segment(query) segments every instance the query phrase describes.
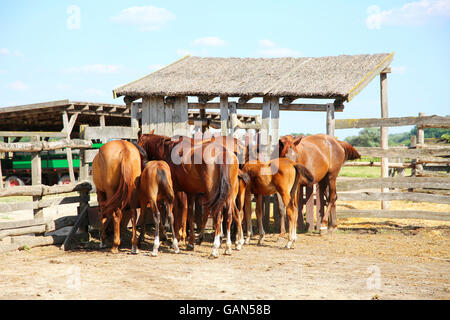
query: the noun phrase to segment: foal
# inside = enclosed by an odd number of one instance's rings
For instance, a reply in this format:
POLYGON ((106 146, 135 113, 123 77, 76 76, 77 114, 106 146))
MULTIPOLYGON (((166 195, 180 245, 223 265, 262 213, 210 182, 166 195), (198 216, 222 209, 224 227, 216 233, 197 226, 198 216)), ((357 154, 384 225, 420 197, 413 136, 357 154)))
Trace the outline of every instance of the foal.
MULTIPOLYGON (((157 256, 160 243, 159 237, 160 215, 159 207, 164 205, 167 216, 168 216, 173 238, 172 246, 176 253, 179 253, 178 242, 175 234, 174 227, 173 207, 174 199, 173 185, 169 165, 164 161, 150 161, 145 166, 141 174, 139 184, 139 195, 138 195, 144 223, 142 232, 145 236, 145 214, 149 206, 151 211, 152 211, 155 225, 155 236, 152 256, 157 256)), ((133 239, 137 238, 135 231, 133 234, 133 239)), ((134 248, 133 253, 137 253, 137 248, 134 248)))
POLYGON ((286 209, 289 220, 289 237, 286 246, 289 249, 296 240, 297 205, 296 196, 298 185, 303 184, 307 185, 312 183, 313 178, 310 172, 303 166, 287 158, 278 158, 267 162, 253 161, 247 162, 241 170, 250 177, 250 183, 246 186, 244 213, 246 219, 247 229, 247 236, 246 243, 248 244, 252 233, 251 218, 251 193, 257 195, 256 208, 256 213, 258 221, 258 226, 260 237, 257 245, 262 244, 265 235, 262 222, 262 204, 263 196, 279 193, 286 209))

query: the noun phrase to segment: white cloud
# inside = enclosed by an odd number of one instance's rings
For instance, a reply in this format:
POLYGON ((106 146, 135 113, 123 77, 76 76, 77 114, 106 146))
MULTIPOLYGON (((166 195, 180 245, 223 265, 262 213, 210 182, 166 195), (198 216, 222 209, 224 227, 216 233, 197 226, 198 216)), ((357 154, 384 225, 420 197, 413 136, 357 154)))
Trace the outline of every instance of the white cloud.
POLYGON ((124 24, 133 25, 137 26, 139 31, 150 31, 157 30, 164 26, 168 22, 175 19, 175 15, 171 12, 164 8, 160 8, 152 6, 143 6, 139 7, 135 6, 123 10, 116 16, 111 18, 114 22, 124 24))
POLYGON ((367 12, 368 16, 366 20, 366 25, 368 29, 379 29, 383 26, 418 26, 434 20, 437 18, 450 18, 450 0, 423 0, 419 1, 407 3, 400 8, 395 8, 383 11, 376 5, 372 5, 367 8, 367 12))
POLYGON ((9 89, 17 91, 24 91, 28 89, 30 87, 23 82, 19 80, 13 82, 6 86, 9 88, 9 89))
POLYGON ((0 48, 0 55, 9 55, 10 53, 9 49, 5 48, 0 48))
POLYGON ((222 39, 218 37, 210 36, 208 37, 206 37, 195 39, 193 42, 194 45, 199 46, 220 47, 226 45, 226 42, 222 39))
POLYGON ((261 55, 267 57, 291 57, 300 56, 302 52, 288 48, 278 47, 275 42, 272 41, 267 39, 266 39, 258 41, 261 48, 260 48, 258 52, 261 55))
POLYGON ((95 64, 91 64, 93 65, 88 65, 77 67, 71 67, 63 69, 64 72, 69 73, 76 73, 95 74, 109 74, 116 73, 121 70, 123 69, 123 67, 119 65, 113 65, 95 64))

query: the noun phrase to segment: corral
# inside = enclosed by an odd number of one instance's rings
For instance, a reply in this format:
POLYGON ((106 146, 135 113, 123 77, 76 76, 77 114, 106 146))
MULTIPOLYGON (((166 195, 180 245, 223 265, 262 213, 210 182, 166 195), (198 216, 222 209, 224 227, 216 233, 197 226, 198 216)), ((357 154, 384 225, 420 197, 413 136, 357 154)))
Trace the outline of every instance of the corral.
MULTIPOLYGON (((51 130, 59 131, 55 137, 66 139, 53 142, 41 141, 41 137, 52 137, 49 133, 31 132, 2 134, 6 136, 30 136, 37 140, 28 144, 16 142, 2 144, 0 151, 7 152, 23 151, 33 152, 33 186, 0 190, 0 196, 33 196, 33 202, 1 204, 3 212, 26 208, 34 211, 34 221, 5 222, 0 225, 3 238, 11 236, 11 242, 4 245, 6 249, 27 249, 20 252, 5 253, 0 286, 7 288, 2 292, 5 298, 203 298, 255 299, 348 298, 449 298, 447 265, 449 256, 448 246, 449 228, 449 194, 429 194, 431 189, 450 190, 449 177, 388 177, 388 168, 412 166, 420 173, 419 165, 425 162, 448 163, 449 148, 424 148, 420 135, 416 149, 393 149, 387 147, 387 126, 406 124, 449 126, 448 117, 389 120, 387 112, 387 75, 393 54, 317 58, 241 59, 187 57, 144 78, 114 90, 114 96, 123 95, 126 106, 104 105, 64 101, 60 127, 51 130), (306 188, 304 201, 306 209, 299 217, 300 235, 295 250, 283 250, 282 240, 278 239, 280 216, 276 205, 271 211, 270 198, 265 199, 264 225, 271 233, 265 246, 259 247, 252 243, 230 257, 212 261, 205 259, 212 243, 197 246, 194 252, 183 250, 181 255, 173 255, 165 245, 159 258, 151 259, 145 254, 136 256, 129 254, 129 235, 127 231, 119 256, 98 249, 98 240, 81 237, 74 251, 64 253, 53 247, 29 249, 35 245, 65 242, 64 247, 69 250, 71 238, 79 230, 86 230, 88 210, 95 202, 90 200, 89 165, 97 151, 91 149, 92 141, 118 138, 134 140, 139 129, 145 134, 151 131, 169 136, 178 134, 191 135, 189 124, 196 126, 195 131, 204 131, 205 125, 220 128, 222 135, 235 135, 239 129, 255 129, 264 154, 269 155, 278 144, 280 111, 325 111, 327 115, 326 132, 334 136, 334 130, 353 126, 382 126, 381 148, 358 150, 364 155, 381 157, 382 178, 369 180, 338 180, 339 198, 346 201, 382 200, 382 210, 337 210, 338 231, 326 237, 317 234, 324 208, 324 190, 306 188), (80 166, 77 183, 74 169, 70 169, 71 184, 57 187, 41 186, 39 151, 66 148, 67 158, 71 157, 72 149, 80 148, 80 166), (344 102, 349 101, 373 79, 380 74, 382 118, 359 121, 334 121, 334 112, 343 112, 344 102), (68 237, 13 238, 30 233, 42 234, 56 228, 43 218, 43 207, 79 202, 78 216, 65 226, 75 224, 68 237), (416 210, 387 210, 390 201, 436 202, 445 205, 442 209, 433 213, 416 210), (101 127, 79 125, 75 135, 79 140, 71 140, 71 132, 83 112, 97 118, 101 127), (109 128, 105 125, 105 117, 114 114, 127 115, 126 124, 116 123, 109 128), (262 109, 262 117, 247 117, 236 114, 239 109, 262 109), (300 98, 330 99, 334 102, 310 104, 293 103, 300 98), (51 200, 41 198, 46 195, 77 191, 77 197, 62 197, 51 200), (48 268, 48 272, 38 280, 30 274, 30 268, 48 268), (388 162, 388 157, 413 158, 411 163, 392 164, 388 162), (117 282, 102 286, 104 275, 115 273, 117 282), (421 189, 419 193, 399 191, 389 192, 388 188, 421 189), (343 193, 359 189, 382 189, 382 192, 343 193), (220 113, 207 115, 205 109, 220 109, 220 113), (439 221, 399 220, 395 218, 429 219, 439 221), (249 103, 252 98, 263 98, 262 103, 249 103), (24 289, 10 288, 7 283, 14 283, 24 289), (197 102, 188 102, 188 96, 197 97, 197 102), (128 275, 138 273, 139 277, 130 279, 128 275), (155 291, 143 290, 143 286, 152 287, 155 291), (25 262, 13 270, 9 266, 25 262), (189 109, 197 109, 198 113, 189 114, 189 109), (368 220, 348 217, 373 217, 368 220), (117 290, 124 292, 121 296, 114 295, 117 290), (208 102, 219 96, 219 102, 208 102), (221 276, 213 278, 218 269, 221 276), (114 268, 119 263, 124 269, 114 268), (272 280, 270 285, 266 281, 269 276, 272 280), (194 289, 186 292, 187 285, 194 289), (314 202, 317 208, 314 218, 314 202)), ((148 250, 153 237, 148 236, 143 251, 148 250)), ((13 130, 11 126, 1 130, 13 130)))

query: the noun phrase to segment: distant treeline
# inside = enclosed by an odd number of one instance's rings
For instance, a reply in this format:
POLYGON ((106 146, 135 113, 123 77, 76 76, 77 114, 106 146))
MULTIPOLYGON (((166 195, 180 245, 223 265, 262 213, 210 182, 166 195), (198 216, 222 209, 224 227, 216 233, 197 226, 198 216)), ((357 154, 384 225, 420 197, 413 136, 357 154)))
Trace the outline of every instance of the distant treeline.
MULTIPOLYGON (((345 139, 345 141, 353 145, 359 147, 380 147, 380 128, 365 128, 360 131, 357 136, 350 136, 345 139)), ((401 133, 389 134, 388 141, 389 146, 410 146, 411 142, 411 136, 417 136, 417 127, 415 127, 407 132, 401 133)), ((432 128, 424 128, 424 138, 434 138, 437 142, 446 143, 450 143, 450 129, 432 128)), ((292 133, 292 135, 302 135, 307 136, 311 134, 296 133, 292 133)))

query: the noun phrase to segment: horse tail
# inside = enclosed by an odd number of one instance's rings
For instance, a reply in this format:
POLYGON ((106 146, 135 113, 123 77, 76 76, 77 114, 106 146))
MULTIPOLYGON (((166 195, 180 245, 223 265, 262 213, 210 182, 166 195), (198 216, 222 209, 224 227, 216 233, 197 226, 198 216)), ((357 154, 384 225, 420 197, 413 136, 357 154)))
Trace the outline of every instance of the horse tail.
POLYGON ((347 142, 338 140, 338 141, 345 151, 345 161, 359 159, 361 156, 358 152, 352 145, 347 142))
POLYGON ((296 199, 296 196, 300 181, 300 177, 304 177, 308 185, 310 185, 313 183, 314 179, 313 175, 311 173, 307 168, 300 164, 294 164, 294 166, 296 173, 295 180, 290 193, 291 199, 296 199))
POLYGON ((161 192, 165 195, 166 200, 169 204, 173 204, 175 198, 173 188, 172 186, 165 170, 161 168, 158 168, 157 173, 157 177, 158 187, 161 192))
POLYGON ((118 188, 111 198, 107 199, 104 204, 104 209, 103 214, 108 215, 112 213, 115 209, 120 208, 122 211, 130 202, 133 189, 133 183, 135 183, 132 178, 132 174, 130 158, 130 151, 127 149, 123 149, 121 152, 122 157, 120 165, 120 170, 121 174, 118 188))
POLYGON ((229 165, 225 163, 223 164, 217 164, 219 168, 219 182, 216 187, 212 194, 214 195, 212 199, 207 202, 206 204, 209 208, 212 215, 215 216, 217 212, 225 207, 227 200, 230 196, 232 190, 229 177, 229 165))

